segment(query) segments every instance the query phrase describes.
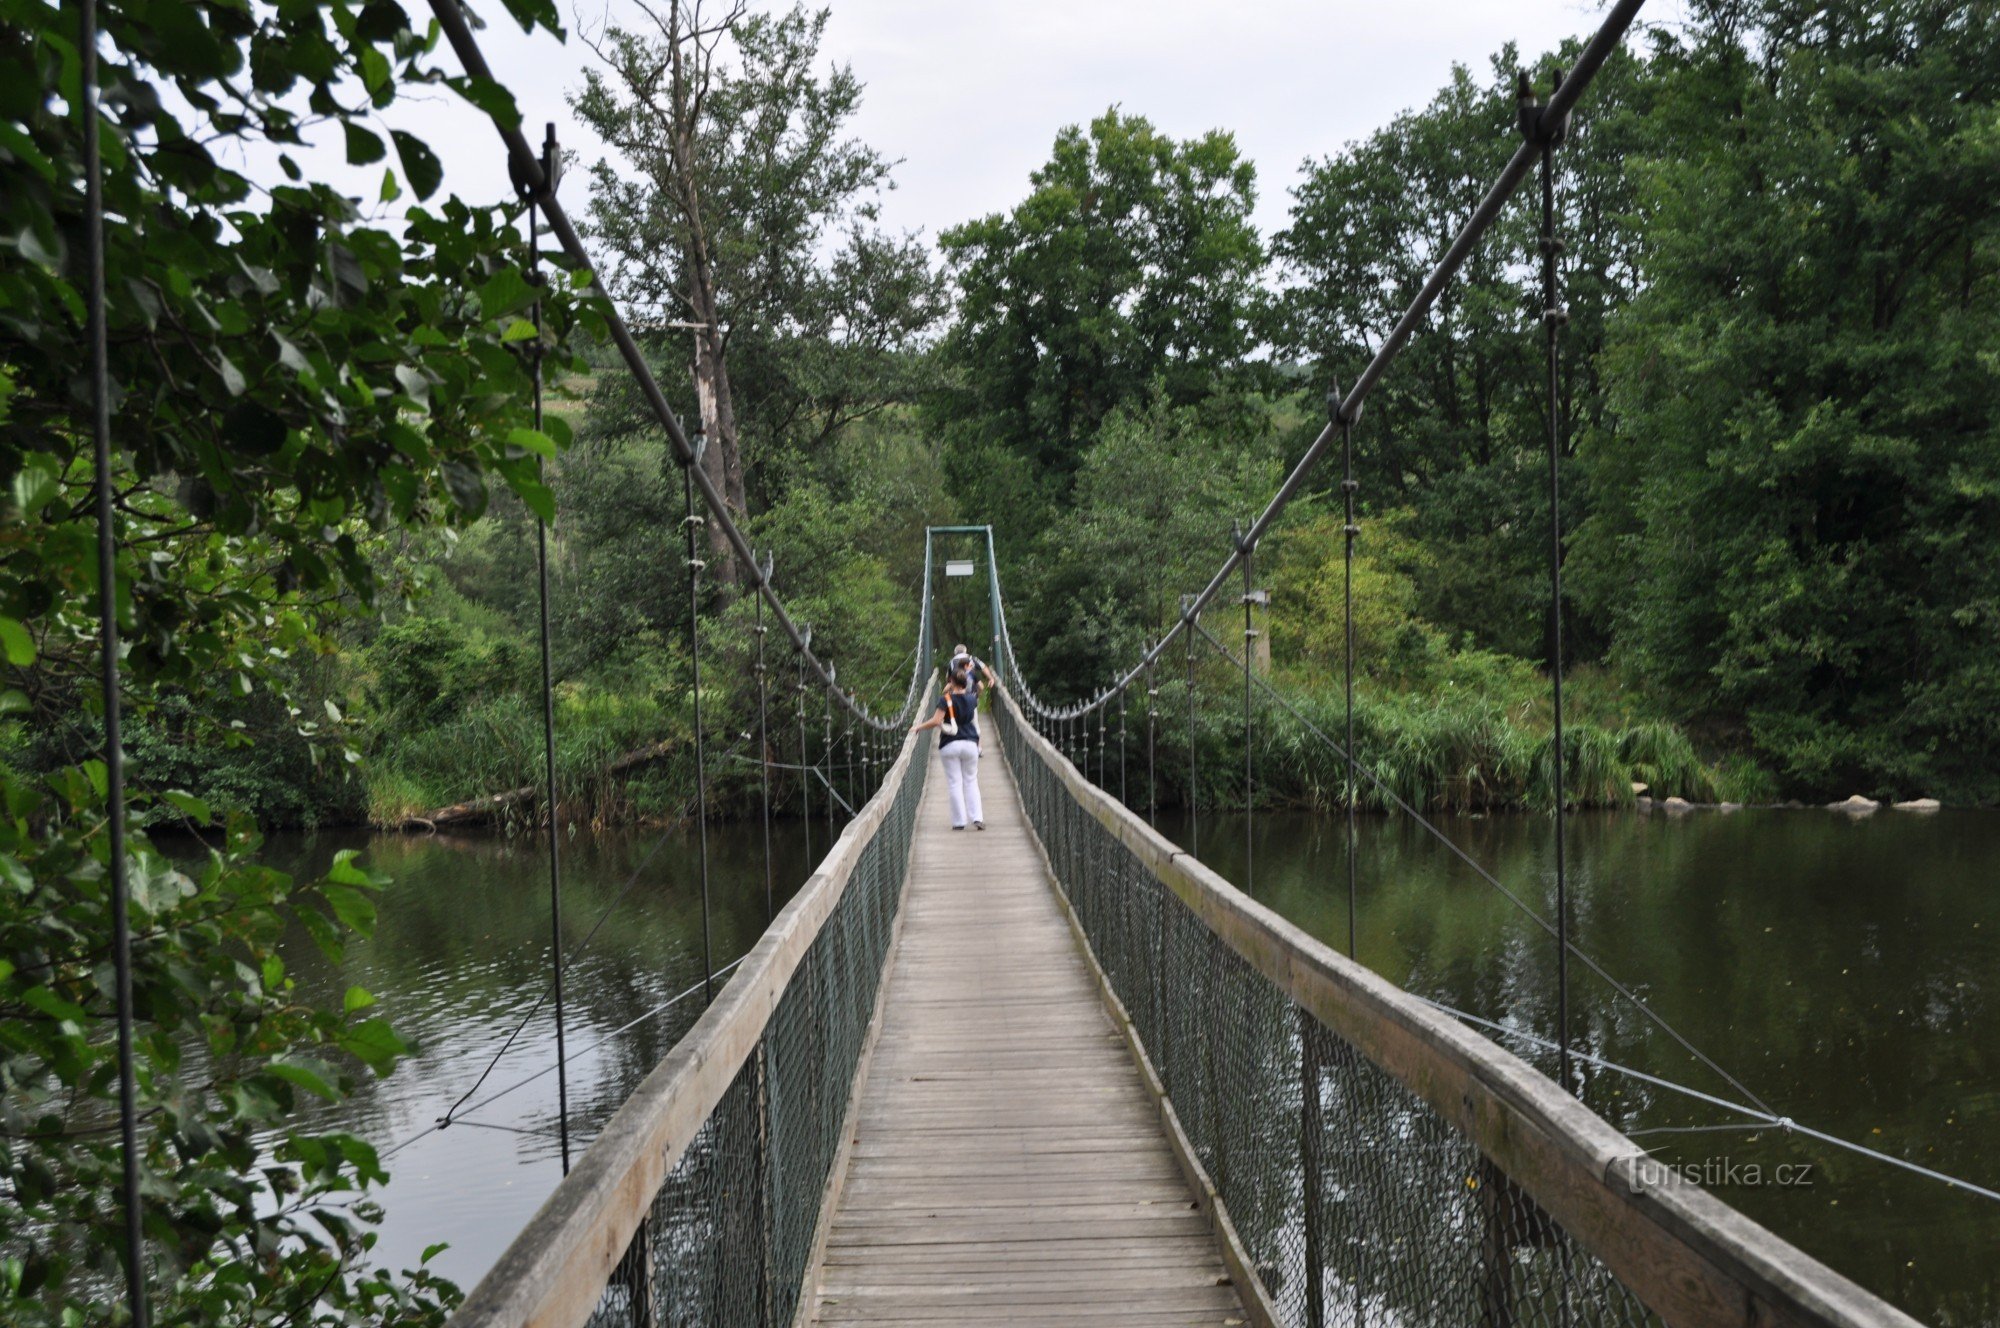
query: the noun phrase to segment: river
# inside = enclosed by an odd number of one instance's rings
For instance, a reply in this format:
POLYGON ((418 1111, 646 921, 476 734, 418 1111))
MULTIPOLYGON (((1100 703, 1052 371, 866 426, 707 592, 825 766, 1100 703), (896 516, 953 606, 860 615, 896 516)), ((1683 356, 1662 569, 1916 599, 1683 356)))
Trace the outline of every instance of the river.
MULTIPOLYGON (((1576 943, 1778 1115, 2000 1189, 2000 1015, 1993 980, 2000 930, 2000 813, 1846 814, 1774 810, 1692 814, 1590 813, 1573 816, 1569 848, 1576 943)), ((552 1013, 545 1004, 479 1088, 459 1124, 436 1131, 434 1120, 471 1087, 547 985, 547 864, 536 841, 323 835, 272 841, 276 855, 305 866, 353 845, 397 881, 382 900, 380 929, 334 969, 300 939, 289 950, 303 982, 324 998, 361 984, 418 1049, 396 1072, 337 1108, 339 1123, 394 1151, 380 1258, 405 1267, 431 1242, 451 1242, 436 1266, 469 1288, 560 1178, 552 1013)), ((2000 1205, 1773 1128, 1742 1128, 1730 1111, 1605 1070, 1587 1071, 1584 1090, 1591 1105, 1748 1214, 1929 1323, 1995 1323, 2000 1205)), ((616 1031, 702 981, 700 894, 690 839, 617 832, 565 841, 564 922, 573 947, 608 909, 610 914, 566 979, 573 1146, 579 1148, 700 1011, 700 994, 616 1031)), ((1548 1034, 1556 1019, 1554 946, 1536 924, 1406 818, 1364 817, 1357 842, 1359 955, 1371 968, 1419 994, 1529 1033, 1548 1034)), ((1290 812, 1255 818, 1256 897, 1343 950, 1349 925, 1341 822, 1290 812)), ((1591 974, 1572 966, 1571 1021, 1578 1043, 1594 1055, 1736 1101, 1744 1095, 1591 974)), ((711 953, 722 965, 755 942, 767 907, 759 826, 711 827, 711 953)), ((1550 839, 1546 817, 1440 817, 1438 826, 1530 905, 1552 907, 1550 839)), ((1203 815, 1198 826, 1201 858, 1240 884, 1246 842, 1240 817, 1203 815)), ((775 903, 781 906, 808 868, 796 820, 778 822, 775 903)), ((1186 844, 1187 825, 1163 818, 1160 829, 1186 844)), ((1545 1052, 1511 1044, 1540 1065, 1545 1052)))

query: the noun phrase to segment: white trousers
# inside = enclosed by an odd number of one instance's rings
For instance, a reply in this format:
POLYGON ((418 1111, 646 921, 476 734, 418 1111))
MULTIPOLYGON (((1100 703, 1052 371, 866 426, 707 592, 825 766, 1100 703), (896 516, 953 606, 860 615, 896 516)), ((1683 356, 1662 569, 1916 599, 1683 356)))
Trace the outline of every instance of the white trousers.
POLYGON ((977 779, 978 772, 979 746, 975 741, 956 740, 942 746, 941 752, 947 780, 953 827, 963 827, 968 821, 983 822, 983 810, 977 779))

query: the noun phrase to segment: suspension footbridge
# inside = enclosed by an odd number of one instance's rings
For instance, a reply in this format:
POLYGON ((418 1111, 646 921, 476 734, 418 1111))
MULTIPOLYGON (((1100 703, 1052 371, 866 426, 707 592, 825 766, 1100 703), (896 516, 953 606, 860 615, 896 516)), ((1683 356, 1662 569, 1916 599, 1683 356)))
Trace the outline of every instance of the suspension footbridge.
MULTIPOLYGON (((757 758, 768 780, 773 750, 765 614, 789 644, 799 670, 799 765, 853 813, 809 878, 740 962, 708 972, 702 1016, 571 1164, 564 1100, 564 1180, 454 1317, 458 1328, 846 1323, 955 1324, 1478 1325, 1911 1328, 1914 1320, 1672 1173, 1571 1094, 1572 1038, 1559 1003, 1554 1077, 1291 924, 1169 840, 1108 786, 1110 717, 1138 695, 1153 722, 1156 673, 1175 646, 1228 653, 1202 619, 1233 601, 1248 610, 1257 546, 1328 455, 1341 454, 1349 565, 1348 725, 1344 801, 1350 819, 1364 778, 1352 734, 1351 544, 1358 531, 1350 438, 1366 399, 1518 189, 1539 166, 1550 392, 1561 324, 1549 179, 1571 112, 1641 6, 1621 0, 1546 99, 1522 86, 1519 148, 1351 387, 1329 397, 1326 425, 1208 581, 1131 667, 1059 706, 1036 697, 1013 647, 990 528, 940 528, 927 541, 914 660, 900 708, 878 715, 837 679, 709 477, 633 334, 607 300, 605 326, 686 477, 688 591, 699 619, 694 520, 717 523, 756 598, 757 758), (970 535, 982 538, 991 621, 985 832, 954 835, 941 814, 936 742, 907 728, 937 697, 934 545, 970 535), (818 690, 828 705, 819 764, 808 762, 804 694, 818 690), (845 795, 833 781, 835 706, 849 735, 845 795)), ((501 126, 516 183, 574 268, 590 270, 590 256, 555 194, 554 145, 537 154, 516 125, 501 126)), ((1611 980, 1569 941, 1562 858, 1560 649, 1555 650, 1555 943, 1565 996, 1571 958, 1611 980)), ((457 0, 430 0, 440 28, 473 80, 492 78, 457 0)), ((1559 411, 1550 406, 1551 603, 1560 609, 1559 411)), ((699 621, 690 621, 697 788, 704 784, 699 621)), ((1245 651, 1245 784, 1253 674, 1245 651)), ((552 984, 561 1060, 561 958, 552 984)), ((559 908, 560 874, 551 843, 551 904, 559 908)))
MULTIPOLYGON (((458 1328, 683 1324, 1473 1324, 1874 1325, 1907 1328, 1915 1321, 1668 1171, 1572 1095, 1566 983, 1575 956, 1656 1022, 1659 1018, 1569 940, 1562 844, 1561 760, 1555 770, 1556 910, 1547 925, 1561 963, 1553 1079, 1446 1012, 1398 989, 1229 885, 1107 789, 1112 714, 1123 768, 1127 699, 1157 719, 1156 673, 1171 648, 1227 650, 1202 623, 1240 571, 1247 647, 1256 548, 1326 457, 1340 455, 1348 550, 1348 731, 1344 799, 1350 819, 1365 777, 1352 737, 1352 547, 1357 527, 1351 437, 1366 400, 1521 185, 1539 168, 1548 384, 1555 393, 1562 309, 1554 259, 1553 162, 1577 103, 1637 15, 1641 0, 1620 0, 1545 98, 1521 83, 1518 149, 1350 388, 1329 394, 1327 424, 1207 582, 1133 665, 1066 706, 1035 697, 1013 647, 990 528, 937 528, 927 537, 914 665, 898 712, 879 716, 837 681, 717 490, 615 307, 606 320, 613 341, 687 477, 688 517, 718 522, 757 598, 757 746, 771 760, 765 611, 794 650, 800 683, 828 700, 820 779, 833 797, 833 707, 863 736, 854 815, 805 885, 718 988, 698 1022, 617 1112, 455 1318, 458 1328), (940 538, 983 539, 991 622, 987 781, 994 810, 986 833, 952 834, 939 812, 935 741, 907 728, 937 697, 934 556, 940 538)), ((591 260, 556 196, 553 159, 501 124, 515 180, 575 267, 591 260)), ((1551 403, 1549 449, 1550 603, 1561 605, 1560 413, 1551 403)), ((456 0, 431 0, 441 28, 472 77, 491 76, 456 0)), ((1243 654, 1246 787, 1253 674, 1243 654)), ((1553 744, 1562 752, 1560 666, 1556 666, 1553 744)), ((690 532, 687 571, 692 604, 700 568, 690 532)), ((809 765, 801 699, 799 765, 809 765)))
MULTIPOLYGON (((1914 1324, 1900 1312, 1684 1181, 1648 1165, 1646 1152, 1525 1061, 1292 926, 1166 839, 1059 750, 1060 719, 1033 716, 1004 682, 985 712, 987 831, 953 832, 943 811, 939 748, 929 732, 908 734, 871 797, 683 1040, 638 1088, 459 1313, 459 1328, 533 1324, 1479 1324, 1914 1324)), ((992 582, 1002 679, 1013 664, 995 577, 992 582)))

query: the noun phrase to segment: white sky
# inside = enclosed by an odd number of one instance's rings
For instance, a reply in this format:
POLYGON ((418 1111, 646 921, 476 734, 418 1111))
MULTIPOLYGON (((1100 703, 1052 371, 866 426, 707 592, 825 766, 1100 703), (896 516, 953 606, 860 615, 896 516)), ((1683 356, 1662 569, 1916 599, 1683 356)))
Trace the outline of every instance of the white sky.
MULTIPOLYGON (((1267 235, 1284 226, 1290 189, 1304 160, 1331 152, 1429 99, 1457 61, 1483 75, 1487 58, 1511 38, 1527 57, 1594 29, 1602 16, 1599 0, 1329 0, 1242 0, 1235 6, 1177 0, 927 0, 823 0, 833 8, 821 56, 850 64, 867 89, 854 132, 900 165, 882 211, 886 225, 928 234, 1018 202, 1062 125, 1089 121, 1115 102, 1177 138, 1227 128, 1259 171, 1258 227, 1267 235)), ((573 33, 580 18, 595 28, 605 12, 632 22, 629 0, 557 0, 572 34, 567 47, 542 34, 525 38, 495 0, 480 0, 491 25, 480 38, 496 74, 516 95, 532 142, 540 143, 543 122, 555 119, 560 139, 589 162, 603 155, 564 103, 591 57, 573 33)), ((503 155, 492 128, 453 94, 440 93, 387 118, 426 137, 446 163, 446 186, 472 201, 492 201, 507 189, 503 155)), ((580 214, 587 185, 579 170, 565 184, 564 202, 580 214)), ((1663 0, 1652 20, 1678 17, 1679 3, 1663 0)))

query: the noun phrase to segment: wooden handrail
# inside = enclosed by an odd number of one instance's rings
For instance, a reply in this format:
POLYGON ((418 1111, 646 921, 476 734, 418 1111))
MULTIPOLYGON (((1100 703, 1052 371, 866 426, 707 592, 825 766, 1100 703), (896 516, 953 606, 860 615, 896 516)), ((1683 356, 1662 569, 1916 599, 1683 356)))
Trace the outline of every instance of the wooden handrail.
POLYGON ((783 908, 695 1024, 639 1085, 450 1321, 450 1328, 576 1328, 588 1320, 665 1180, 752 1055, 801 962, 846 891, 855 863, 893 805, 912 760, 928 752, 923 734, 909 734, 876 795, 858 811, 801 889, 783 908))
POLYGON ((1017 734, 1062 782, 1068 793, 1234 953, 1322 1024, 1428 1104, 1536 1202, 1647 1306, 1673 1328, 1769 1328, 1773 1325, 1812 1325, 1818 1328, 1920 1328, 1919 1322, 1666 1168, 1650 1165, 1643 1149, 1521 1059, 1337 952, 1228 883, 1087 779, 1023 717, 1012 696, 1001 692, 1017 734))

